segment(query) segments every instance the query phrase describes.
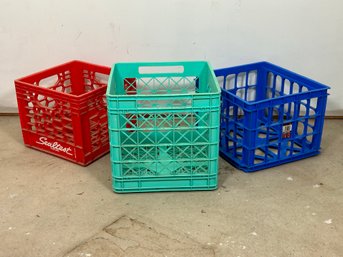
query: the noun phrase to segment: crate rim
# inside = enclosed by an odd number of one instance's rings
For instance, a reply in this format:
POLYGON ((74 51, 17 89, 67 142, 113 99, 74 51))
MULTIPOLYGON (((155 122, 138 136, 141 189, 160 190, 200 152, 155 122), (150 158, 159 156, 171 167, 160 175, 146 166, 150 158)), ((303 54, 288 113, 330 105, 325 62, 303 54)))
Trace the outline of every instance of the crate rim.
POLYGON ((157 62, 151 61, 153 62, 146 61, 142 62, 118 62, 112 65, 111 71, 109 76, 107 89, 106 94, 107 97, 112 98, 110 97, 114 98, 125 97, 123 98, 131 97, 134 99, 141 97, 145 97, 149 98, 154 97, 161 97, 194 96, 195 96, 217 95, 221 93, 221 89, 217 80, 216 77, 214 70, 212 66, 208 61, 202 60, 195 60, 193 61, 173 61, 157 62), (167 66, 187 64, 198 63, 203 63, 207 65, 211 74, 214 79, 215 86, 216 92, 200 93, 193 93, 171 94, 164 94, 142 95, 137 95, 115 94, 110 94, 110 86, 112 79, 113 78, 115 69, 117 65, 125 65, 136 64, 139 63, 140 65, 149 66, 157 66, 155 65, 167 66))
MULTIPOLYGON (((83 98, 88 98, 88 96, 93 94, 96 92, 103 90, 105 87, 101 87, 91 91, 78 95, 76 95, 65 93, 48 88, 36 86, 24 81, 22 80, 24 80, 31 77, 32 76, 40 75, 41 74, 57 68, 61 68, 67 65, 70 65, 76 63, 84 64, 98 67, 99 68, 107 70, 108 74, 108 76, 111 71, 111 67, 92 63, 75 59, 49 68, 42 70, 20 78, 14 80, 15 86, 18 84, 21 85, 19 86, 24 85, 33 89, 37 89, 38 88, 44 91, 53 92, 60 96, 73 98, 76 100, 80 100, 83 98)), ((108 83, 107 86, 108 88, 108 83)))
MULTIPOLYGON (((236 69, 242 68, 249 65, 249 66, 260 65, 266 65, 275 68, 280 69, 284 72, 286 72, 294 76, 294 75, 306 80, 311 83, 313 83, 323 88, 320 89, 331 89, 331 87, 319 82, 300 74, 292 71, 288 69, 284 68, 280 66, 267 61, 259 61, 261 62, 257 62, 239 65, 221 68, 218 68, 214 70, 215 74, 217 72, 223 71, 227 69, 236 69)), ((293 94, 291 95, 295 95, 297 94, 293 94)))
POLYGON ((113 65, 130 65, 137 64, 147 66, 154 66, 158 65, 167 66, 171 66, 176 65, 174 66, 185 64, 200 63, 209 64, 209 62, 205 60, 181 60, 179 61, 140 61, 136 62, 128 61, 121 62, 117 62, 113 65))
MULTIPOLYGON (((270 102, 271 100, 280 99, 284 99, 296 96, 299 96, 313 93, 314 92, 326 91, 332 88, 326 85, 299 74, 271 63, 266 61, 262 61, 260 62, 250 63, 248 64, 235 66, 224 68, 215 69, 214 71, 215 73, 227 70, 228 69, 237 69, 245 67, 248 65, 254 66, 255 65, 266 65, 270 66, 274 68, 280 69, 284 72, 290 73, 291 75, 300 77, 302 79, 306 80, 310 83, 314 83, 322 88, 313 89, 309 91, 290 94, 281 96, 271 99, 265 99, 257 101, 247 101, 239 97, 228 90, 221 88, 221 90, 227 93, 231 96, 247 105, 251 106, 256 105, 262 103, 270 102)), ((327 92, 326 95, 330 95, 327 92)))

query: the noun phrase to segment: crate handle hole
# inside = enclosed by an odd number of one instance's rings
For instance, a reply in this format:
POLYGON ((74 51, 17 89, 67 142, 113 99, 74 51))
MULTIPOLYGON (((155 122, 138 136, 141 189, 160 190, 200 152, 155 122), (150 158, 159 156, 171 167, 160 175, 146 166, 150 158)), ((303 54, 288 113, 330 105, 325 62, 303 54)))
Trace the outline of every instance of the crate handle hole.
POLYGON ((184 71, 184 66, 140 66, 138 70, 140 74, 144 74, 161 73, 183 73, 184 71))

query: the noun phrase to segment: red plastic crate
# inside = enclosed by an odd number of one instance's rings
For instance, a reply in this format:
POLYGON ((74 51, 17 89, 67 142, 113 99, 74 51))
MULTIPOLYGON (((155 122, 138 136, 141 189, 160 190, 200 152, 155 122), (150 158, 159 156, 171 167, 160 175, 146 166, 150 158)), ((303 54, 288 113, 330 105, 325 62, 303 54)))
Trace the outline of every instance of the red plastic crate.
POLYGON ((101 66, 79 61, 73 61, 15 80, 15 83, 18 105, 23 137, 25 145, 54 155, 85 166, 105 154, 109 151, 107 116, 107 110, 105 94, 110 71, 110 67, 101 66))

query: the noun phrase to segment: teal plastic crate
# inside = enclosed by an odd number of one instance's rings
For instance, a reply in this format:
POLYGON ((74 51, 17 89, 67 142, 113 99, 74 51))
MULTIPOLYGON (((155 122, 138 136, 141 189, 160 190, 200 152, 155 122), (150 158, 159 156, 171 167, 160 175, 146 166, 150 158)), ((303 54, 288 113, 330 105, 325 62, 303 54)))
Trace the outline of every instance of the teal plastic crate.
POLYGON ((112 167, 113 190, 120 193, 131 192, 211 190, 217 189, 217 182, 219 147, 220 97, 220 89, 212 68, 206 61, 193 62, 136 63, 119 63, 114 65, 111 72, 107 93, 111 159, 112 167))

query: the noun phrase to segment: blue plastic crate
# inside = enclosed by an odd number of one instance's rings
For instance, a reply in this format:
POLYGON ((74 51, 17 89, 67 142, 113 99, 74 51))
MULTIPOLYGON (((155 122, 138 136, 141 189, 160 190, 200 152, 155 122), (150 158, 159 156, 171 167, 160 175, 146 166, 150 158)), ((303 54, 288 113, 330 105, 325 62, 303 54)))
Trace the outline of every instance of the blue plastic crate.
POLYGON ((111 72, 107 94, 108 113, 113 190, 120 193, 134 192, 212 190, 217 189, 219 148, 220 106, 220 89, 212 68, 207 62, 165 62, 161 63, 123 63, 115 64, 111 72))
POLYGON ((251 172, 298 160, 318 154, 320 149, 327 98, 329 87, 280 67, 267 62, 260 62, 251 64, 214 70, 222 90, 221 126, 220 139, 220 155, 236 167, 246 172, 251 172))

